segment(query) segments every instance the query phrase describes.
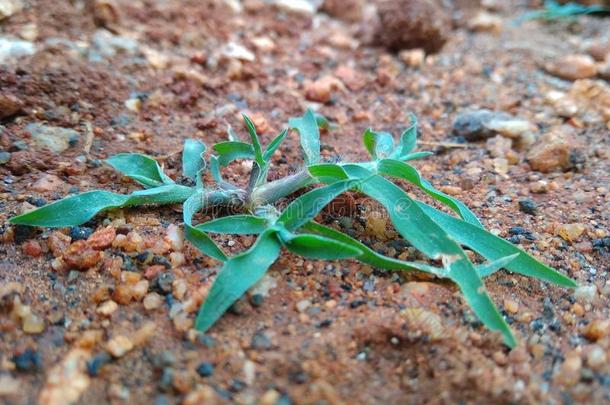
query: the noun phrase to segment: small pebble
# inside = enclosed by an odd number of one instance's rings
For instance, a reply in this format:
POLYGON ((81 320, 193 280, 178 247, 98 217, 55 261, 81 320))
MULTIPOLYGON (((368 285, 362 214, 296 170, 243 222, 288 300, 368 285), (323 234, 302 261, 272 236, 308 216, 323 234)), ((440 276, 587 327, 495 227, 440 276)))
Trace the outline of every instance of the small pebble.
POLYGON ((108 300, 99 305, 96 310, 96 313, 105 317, 110 317, 119 307, 117 303, 111 300, 108 300))
POLYGON ((134 348, 134 344, 129 338, 125 336, 120 335, 114 337, 107 343, 106 348, 110 354, 114 357, 119 358, 123 356, 127 353, 134 348))
POLYGON ((537 205, 532 199, 526 198, 518 201, 520 211, 530 215, 535 215, 537 211, 537 205))
POLYGON ((36 351, 28 348, 21 353, 17 355, 13 356, 13 362, 17 370, 21 372, 32 372, 40 370, 42 366, 42 360, 40 354, 36 351))
POLYGON ((196 372, 202 377, 208 377, 213 375, 214 373, 214 365, 208 362, 203 362, 196 368, 196 372))
POLYGON ((143 304, 145 309, 149 311, 151 311, 157 309, 162 306, 165 300, 161 295, 155 292, 151 292, 144 297, 143 304))

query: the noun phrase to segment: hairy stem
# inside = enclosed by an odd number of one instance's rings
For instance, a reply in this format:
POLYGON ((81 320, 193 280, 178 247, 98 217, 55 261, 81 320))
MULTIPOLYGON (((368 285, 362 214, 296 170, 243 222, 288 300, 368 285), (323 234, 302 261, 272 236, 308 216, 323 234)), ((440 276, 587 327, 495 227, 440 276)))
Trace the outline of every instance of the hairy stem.
POLYGON ((280 199, 287 196, 296 191, 311 184, 314 179, 306 169, 294 174, 275 181, 270 182, 254 189, 251 194, 247 205, 251 208, 268 204, 271 204, 280 199))

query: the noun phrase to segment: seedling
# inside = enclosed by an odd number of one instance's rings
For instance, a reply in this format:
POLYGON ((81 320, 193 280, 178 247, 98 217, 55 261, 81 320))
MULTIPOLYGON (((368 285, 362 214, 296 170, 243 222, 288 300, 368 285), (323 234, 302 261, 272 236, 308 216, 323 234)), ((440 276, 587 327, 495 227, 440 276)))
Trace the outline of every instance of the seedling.
POLYGON ((418 271, 455 282, 479 319, 491 330, 500 331, 507 346, 514 347, 517 341, 488 294, 482 279, 503 268, 510 271, 567 287, 576 287, 574 281, 540 262, 515 246, 485 230, 473 212, 460 201, 436 189, 408 162, 428 156, 430 152, 414 152, 417 138, 417 123, 414 116, 409 128, 403 132, 397 145, 391 134, 368 129, 362 139, 371 159, 366 162, 321 162, 319 126, 329 123, 309 110, 303 116, 290 119, 289 126, 263 149, 252 120, 243 115, 251 142, 238 141, 235 132, 229 130, 229 141, 215 144, 205 160, 206 147, 200 140, 186 139, 182 158, 183 176, 192 180, 193 186, 180 185, 166 175, 154 159, 140 154, 119 154, 106 160, 110 166, 141 184, 145 189, 124 195, 98 190, 69 197, 10 219, 13 224, 49 227, 64 227, 82 224, 104 210, 142 205, 182 203, 185 237, 203 253, 224 263, 196 317, 195 328, 204 333, 223 315, 225 311, 262 277, 279 256, 283 248, 295 254, 310 258, 333 260, 351 258, 379 269, 398 271, 418 271), (384 207, 398 233, 435 263, 411 262, 380 254, 354 238, 313 220, 324 207, 340 195, 350 190, 360 192, 377 201, 384 207), (290 130, 298 132, 305 166, 295 173, 274 181, 268 181, 267 175, 274 154, 290 130), (256 234, 259 238, 248 250, 230 257, 207 234, 256 234), (221 170, 236 159, 247 159, 253 162, 248 185, 242 188, 223 179, 221 170), (393 182, 392 178, 406 180, 455 213, 451 215, 413 198, 393 182), (213 207, 229 207, 240 212, 198 224, 192 223, 196 212, 213 207), (294 199, 280 212, 277 202, 301 189, 316 187, 294 199), (467 247, 488 261, 475 267, 462 247, 467 247), (204 184, 203 175, 208 170, 215 184, 204 184))

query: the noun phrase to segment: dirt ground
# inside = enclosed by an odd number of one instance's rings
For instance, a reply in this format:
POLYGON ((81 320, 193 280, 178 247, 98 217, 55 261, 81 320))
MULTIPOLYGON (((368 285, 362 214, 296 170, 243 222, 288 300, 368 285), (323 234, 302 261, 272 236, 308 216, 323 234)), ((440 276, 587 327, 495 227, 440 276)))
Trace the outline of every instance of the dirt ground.
MULTIPOLYGON (((0 38, 19 39, 36 47, 0 60, 0 199, 3 242, 0 246, 0 404, 163 404, 234 403, 243 404, 566 403, 607 403, 610 399, 609 163, 610 87, 603 74, 604 58, 610 58, 610 18, 583 16, 571 21, 515 23, 528 2, 485 2, 487 10, 468 1, 445 12, 450 15, 448 41, 438 54, 392 53, 368 41, 373 27, 368 9, 352 22, 325 14, 287 11, 260 1, 101 1, 33 0, 0 23, 0 38), (220 265, 181 241, 175 227, 182 219, 179 206, 105 212, 82 227, 58 230, 11 227, 9 217, 71 193, 100 188, 123 193, 139 189, 100 161, 118 152, 136 151, 156 157, 172 178, 180 177, 180 151, 184 138, 201 138, 208 146, 226 139, 227 124, 245 136, 239 113, 253 113, 265 143, 310 106, 337 123, 338 129, 321 133, 325 158, 366 159, 360 136, 368 126, 398 135, 414 112, 420 121, 420 149, 437 153, 415 164, 435 186, 463 200, 489 228, 580 283, 576 292, 500 270, 485 283, 521 343, 511 351, 479 323, 453 285, 410 275, 386 273, 351 261, 307 261, 284 252, 261 286, 240 301, 203 337, 190 329, 197 309, 220 265), (532 124, 527 134, 495 136, 470 142, 452 132, 453 121, 465 111, 483 108, 505 113, 532 124), (119 235, 78 272, 65 265, 67 245, 107 226, 119 235), (576 73, 577 78, 559 78, 565 54, 594 55, 599 74, 576 73)), ((379 251, 398 257, 422 258, 393 235, 370 225, 375 216, 365 198, 354 196, 357 209, 348 219, 327 211, 319 220, 350 232, 379 251)), ((298 139, 293 132, 275 159, 271 177, 293 172, 300 166, 298 139)), ((219 238, 222 247, 233 253, 253 244, 252 236, 219 238)), ((246 167, 239 162, 226 169, 226 178, 243 183, 246 167)))

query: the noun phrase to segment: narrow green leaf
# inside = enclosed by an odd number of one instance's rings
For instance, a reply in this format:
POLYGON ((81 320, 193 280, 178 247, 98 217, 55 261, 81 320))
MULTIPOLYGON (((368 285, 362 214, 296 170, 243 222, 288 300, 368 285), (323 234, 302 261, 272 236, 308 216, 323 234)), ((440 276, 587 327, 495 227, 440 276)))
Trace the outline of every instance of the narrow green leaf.
POLYGON ((317 235, 311 234, 293 234, 289 233, 280 233, 281 239, 285 247, 291 252, 298 255, 309 258, 327 260, 337 260, 355 257, 360 255, 362 251, 355 247, 332 239, 317 235))
POLYGON ((379 159, 389 157, 392 153, 394 149, 394 140, 391 134, 384 132, 379 132, 368 129, 363 133, 363 142, 372 159, 379 159))
POLYGON ((211 220, 196 226, 197 229, 201 231, 224 234, 258 234, 263 232, 267 227, 267 222, 265 218, 252 215, 234 215, 232 216, 224 217, 211 220))
POLYGON ((206 193, 200 192, 193 195, 183 203, 183 217, 185 238, 189 241, 198 249, 206 255, 223 262, 227 260, 227 256, 209 236, 204 231, 192 226, 192 218, 196 212, 206 205, 206 193))
POLYGON ((343 233, 315 222, 311 221, 300 228, 306 231, 316 233, 354 247, 362 252, 356 259, 361 262, 380 269, 390 270, 421 271, 443 278, 444 270, 425 264, 426 263, 404 261, 379 254, 367 246, 353 238, 343 233))
POLYGON ((183 175, 193 180, 196 180, 200 171, 205 168, 205 161, 203 158, 206 148, 205 144, 198 140, 192 139, 185 139, 182 159, 183 175))
POLYGON ((403 160, 407 160, 403 157, 405 157, 415 148, 417 141, 418 125, 416 116, 414 114, 410 114, 411 124, 401 135, 399 145, 396 149, 392 155, 392 158, 403 160))
POLYGON ((161 169, 156 160, 146 155, 131 153, 121 153, 106 159, 106 162, 116 170, 129 177, 135 180, 146 187, 157 187, 166 184, 174 183, 173 180, 166 176, 161 169))
POLYGON ((339 165, 335 164, 320 163, 320 164, 311 165, 307 167, 308 170, 311 176, 317 178, 321 182, 327 183, 331 183, 337 179, 348 179, 349 176, 346 173, 339 165))
POLYGON ((52 227, 63 227, 79 225, 88 221, 101 211, 137 205, 156 204, 165 204, 181 202, 187 199, 193 192, 192 188, 174 184, 144 190, 140 190, 128 195, 124 195, 102 190, 91 191, 76 195, 67 197, 63 199, 10 219, 11 223, 31 226, 52 227))
POLYGON ((254 159, 254 151, 252 145, 243 142, 237 141, 228 141, 215 144, 213 148, 218 154, 218 161, 221 166, 226 166, 233 161, 237 159, 254 159))
POLYGON ((210 172, 212 176, 213 179, 218 183, 222 183, 223 181, 222 176, 220 170, 220 165, 218 160, 218 156, 213 155, 211 156, 210 157, 210 172))
POLYGON ((456 212, 466 221, 478 227, 483 228, 480 222, 474 213, 464 204, 460 201, 436 189, 426 180, 421 178, 420 174, 413 166, 395 159, 384 159, 379 162, 378 167, 379 173, 404 179, 417 186, 428 195, 446 205, 456 212))
POLYGON ((433 155, 434 155, 434 153, 429 151, 420 151, 422 152, 418 152, 410 153, 401 157, 400 158, 401 161, 405 161, 415 160, 427 157, 433 155))
POLYGON ((550 267, 545 265, 511 243, 476 226, 442 212, 424 203, 417 202, 424 212, 445 230, 451 238, 475 251, 489 260, 497 260, 517 253, 518 256, 505 266, 507 270, 530 277, 534 277, 542 280, 566 287, 577 287, 577 283, 573 280, 550 267))
POLYGON ((459 286, 463 293, 466 300, 480 320, 490 329, 500 331, 506 344, 511 347, 516 346, 516 341, 510 329, 498 311, 488 294, 482 281, 463 250, 448 234, 423 211, 421 207, 400 188, 386 179, 377 175, 371 176, 371 172, 357 165, 342 165, 343 169, 353 178, 361 178, 358 189, 381 203, 387 211, 389 216, 397 231, 416 248, 433 259, 441 259, 447 276, 459 286))
POLYGON ((250 135, 254 153, 254 158, 261 168, 263 168, 265 161, 263 157, 262 149, 258 135, 254 124, 248 116, 244 114, 241 114, 244 120, 248 131, 250 135))
POLYGON ((289 123, 290 128, 298 131, 301 145, 304 156, 305 164, 308 165, 318 163, 320 159, 320 137, 319 130, 314 112, 309 108, 302 117, 296 117, 290 118, 289 123))
POLYGON ((289 130, 285 129, 279 134, 268 144, 264 153, 263 156, 264 161, 267 162, 269 161, 274 153, 280 145, 285 138, 289 130))
POLYGON ((277 220, 278 223, 282 223, 288 231, 293 231, 311 220, 329 203, 338 196, 351 188, 355 187, 361 180, 343 180, 324 187, 317 188, 306 193, 291 202, 282 213, 277 220))
POLYGON ((227 309, 249 289, 261 279, 280 254, 281 246, 274 230, 269 229, 260 235, 257 241, 249 250, 226 261, 217 276, 205 301, 200 309, 195 322, 195 328, 204 333, 225 313, 227 309))
POLYGON ((518 254, 515 254, 507 256, 500 258, 500 259, 485 263, 477 267, 477 272, 481 278, 487 277, 493 274, 508 265, 508 264, 519 256, 518 254))

